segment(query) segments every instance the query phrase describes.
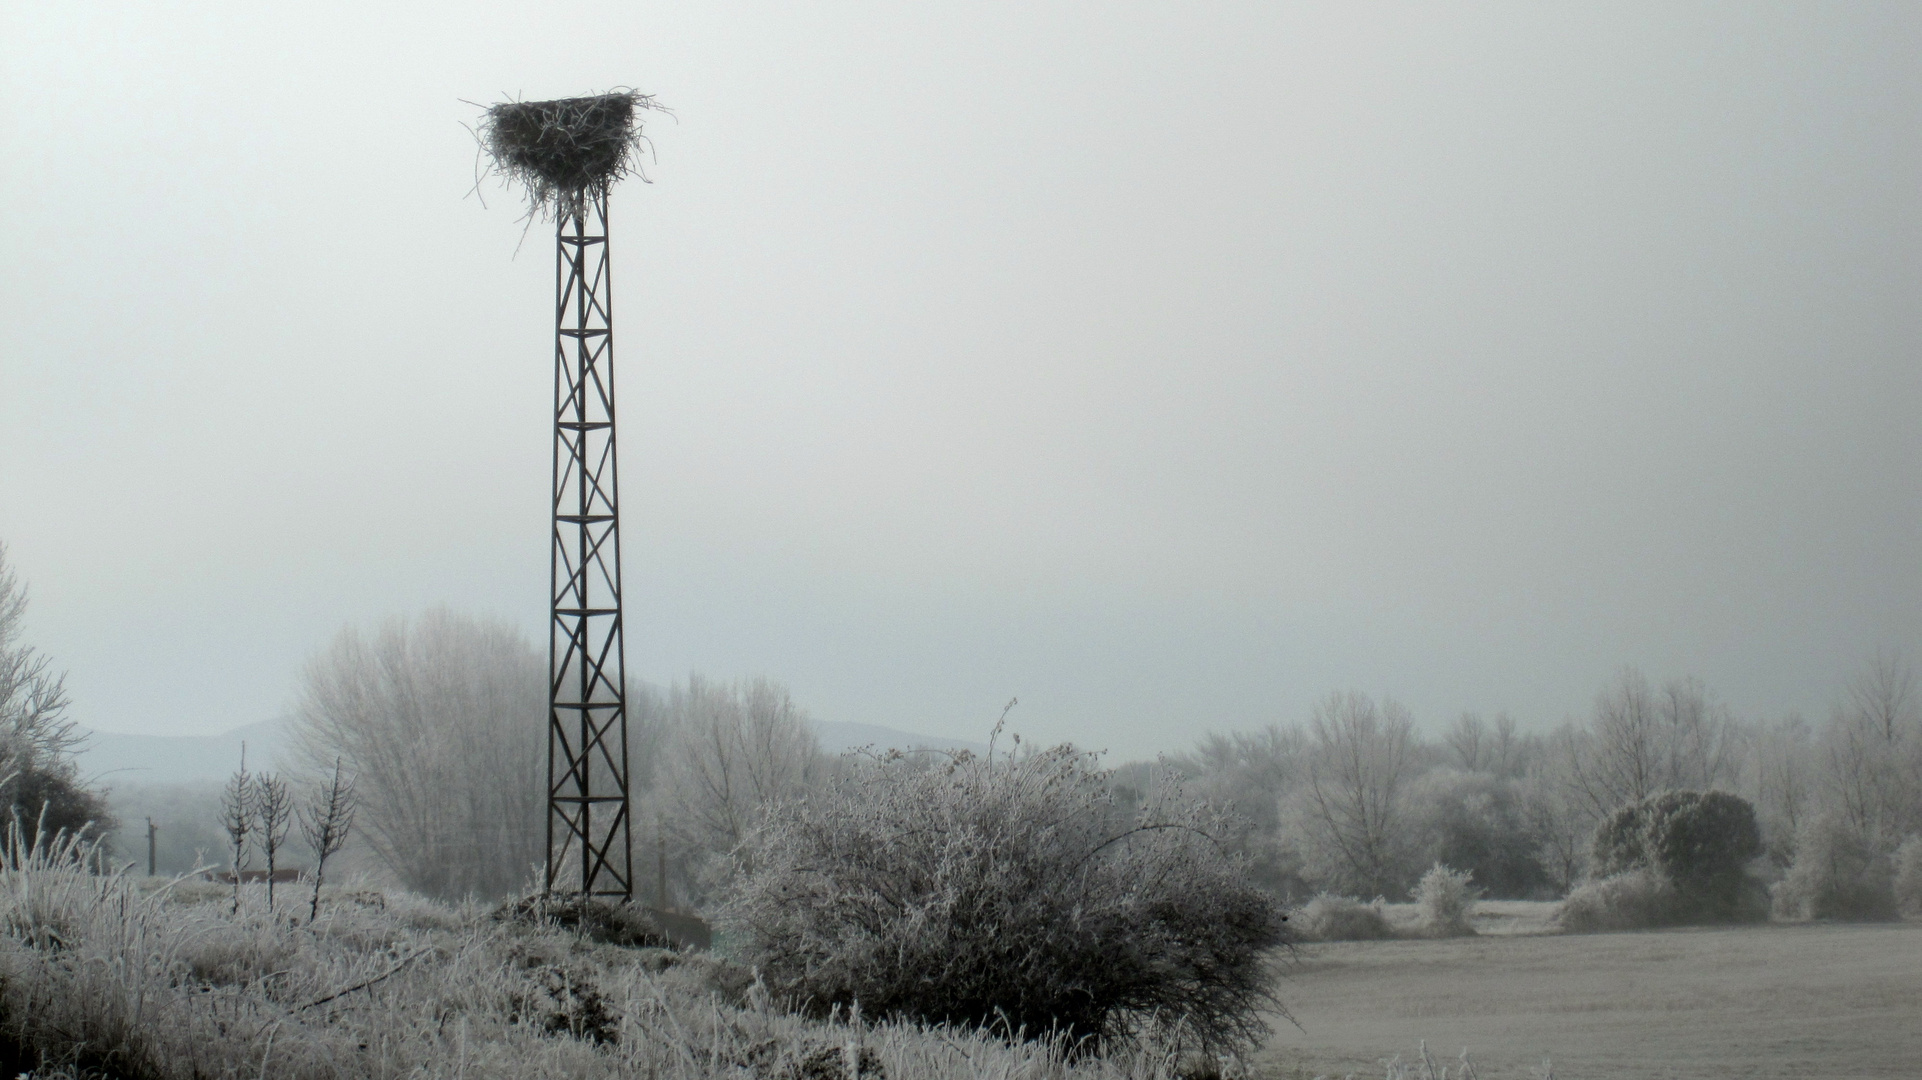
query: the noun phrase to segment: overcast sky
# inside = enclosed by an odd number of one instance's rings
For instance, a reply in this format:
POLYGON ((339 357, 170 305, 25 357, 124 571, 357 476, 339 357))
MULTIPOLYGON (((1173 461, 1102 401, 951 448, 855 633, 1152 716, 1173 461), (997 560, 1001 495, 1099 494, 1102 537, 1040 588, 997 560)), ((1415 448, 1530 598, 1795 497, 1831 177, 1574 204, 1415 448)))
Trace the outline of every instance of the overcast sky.
POLYGON ((977 738, 1012 695, 1020 731, 1135 756, 1185 748, 1201 732, 1304 719, 1316 698, 1343 687, 1396 696, 1432 726, 1467 708, 1545 726, 1583 712, 1615 668, 1700 677, 1742 716, 1822 715, 1846 678, 1879 649, 1922 649, 1922 7, 1911 3, 1454 5, 1046 3, 81 3, 0 6, 0 535, 34 594, 27 634, 69 671, 77 720, 110 731, 204 734, 277 714, 292 701, 302 661, 340 629, 444 603, 544 632, 552 243, 498 188, 474 197, 473 103, 639 87, 676 110, 649 125, 658 159, 613 198, 630 670, 648 676, 770 674, 820 716, 977 738))

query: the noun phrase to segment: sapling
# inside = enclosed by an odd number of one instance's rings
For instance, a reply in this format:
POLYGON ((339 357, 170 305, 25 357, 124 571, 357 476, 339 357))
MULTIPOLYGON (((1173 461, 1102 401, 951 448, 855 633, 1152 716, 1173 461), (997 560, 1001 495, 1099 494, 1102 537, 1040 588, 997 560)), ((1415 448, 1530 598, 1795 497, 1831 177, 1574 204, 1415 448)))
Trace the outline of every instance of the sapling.
POLYGON ((286 782, 271 772, 256 775, 253 784, 254 809, 259 842, 266 860, 268 905, 270 916, 274 910, 274 878, 277 865, 277 856, 292 826, 295 814, 293 797, 286 782))
POLYGON ((252 785, 245 764, 245 745, 243 742, 240 769, 231 777, 222 794, 222 827, 228 836, 233 885, 233 912, 237 915, 240 907, 241 879, 248 860, 247 842, 255 827, 252 785))
POLYGON ((309 921, 317 918, 318 904, 326 860, 343 846, 353 823, 356 801, 352 780, 344 775, 341 760, 337 757, 331 781, 325 787, 315 787, 299 816, 302 834, 314 851, 316 859, 309 921))

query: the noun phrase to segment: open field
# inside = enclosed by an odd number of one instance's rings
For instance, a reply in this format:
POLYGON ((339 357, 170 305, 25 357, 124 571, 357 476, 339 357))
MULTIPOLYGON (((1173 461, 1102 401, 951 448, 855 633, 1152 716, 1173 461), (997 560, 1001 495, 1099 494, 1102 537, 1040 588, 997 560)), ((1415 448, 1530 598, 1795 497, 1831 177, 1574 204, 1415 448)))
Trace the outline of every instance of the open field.
MULTIPOLYGON (((1554 917, 1561 904, 1557 901, 1484 900, 1477 902, 1471 918, 1471 924, 1478 934, 1487 936, 1558 933, 1554 917)), ((1390 903, 1382 906, 1388 922, 1400 931, 1414 932, 1421 919, 1416 903, 1390 903)))
MULTIPOLYGON (((1302 1029, 1283 1022, 1257 1062, 1262 1076, 1382 1075, 1380 1059, 1413 1053, 1421 1039, 1437 1057, 1452 1059, 1466 1046, 1485 1079, 1525 1076, 1551 1056, 1557 1080, 1637 1080, 1641 1078, 1922 1077, 1922 923, 1871 925, 1774 925, 1577 936, 1487 935, 1480 938, 1342 943, 1312 946, 1286 967, 1280 993, 1302 1029)), ((1508 911, 1503 922, 1530 919, 1524 905, 1490 905, 1508 911)))

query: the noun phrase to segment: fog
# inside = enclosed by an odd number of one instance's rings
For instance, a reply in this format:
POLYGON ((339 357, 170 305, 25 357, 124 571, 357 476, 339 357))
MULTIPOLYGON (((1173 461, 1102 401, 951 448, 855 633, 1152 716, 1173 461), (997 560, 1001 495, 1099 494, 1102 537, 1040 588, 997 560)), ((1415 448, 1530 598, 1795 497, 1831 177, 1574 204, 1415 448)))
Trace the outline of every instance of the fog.
POLYGON ((1922 645, 1922 212, 1922 12, 1912 5, 1584 4, 1581 8, 1119 3, 1107 5, 173 4, 11 5, 0 25, 0 536, 34 595, 27 636, 69 670, 77 720, 108 731, 201 734, 274 716, 291 700, 299 665, 340 627, 444 603, 544 632, 552 243, 509 193, 475 184, 474 103, 637 86, 676 110, 650 123, 656 158, 613 196, 629 669, 662 682, 690 671, 776 676, 820 717, 977 738, 1011 696, 1021 731, 1136 756, 1185 747, 1198 732, 1295 719, 1337 687, 1395 696, 1430 726, 1468 708, 1543 725, 1582 711, 1620 665, 1701 678, 1742 716, 1818 713, 1875 651, 1922 645))

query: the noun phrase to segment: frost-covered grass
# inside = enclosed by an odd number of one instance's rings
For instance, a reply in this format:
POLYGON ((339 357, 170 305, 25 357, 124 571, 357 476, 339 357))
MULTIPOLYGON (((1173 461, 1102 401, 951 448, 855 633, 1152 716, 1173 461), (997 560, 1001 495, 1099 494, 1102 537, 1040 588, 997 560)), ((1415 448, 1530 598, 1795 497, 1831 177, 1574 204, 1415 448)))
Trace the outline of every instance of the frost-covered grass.
POLYGON ((325 1078, 758 1077, 821 1080, 873 1074, 899 1080, 986 1076, 1061 1080, 1167 1077, 1172 1063, 1139 1053, 1066 1060, 1058 1045, 1008 1043, 973 1032, 853 1019, 806 1020, 777 1009, 746 971, 711 958, 593 943, 554 929, 496 920, 481 906, 452 908, 402 896, 341 897, 314 922, 264 912, 264 891, 246 890, 238 917, 199 882, 153 885, 121 874, 91 874, 67 857, 15 853, 0 870, 0 1032, 30 1059, 0 1063, 46 1075, 78 1070, 128 1078, 278 1077, 325 1078))
MULTIPOLYGON (((1475 937, 1338 943, 1305 947, 1296 963, 1284 963, 1279 992, 1302 1027, 1282 1025, 1254 1063, 1257 1075, 1289 1078, 1386 1076, 1385 1059, 1400 1049, 1408 1065, 1421 1039, 1455 1078, 1454 1058, 1466 1047, 1480 1077, 1526 1077, 1551 1057, 1556 1077, 1650 1080, 1661 1078, 1918 1076, 1922 1053, 1922 922, 1876 924, 1760 924, 1587 935, 1488 932, 1475 937)), ((1477 913, 1478 930, 1495 917, 1540 925, 1553 905, 1487 901, 1477 913)))

